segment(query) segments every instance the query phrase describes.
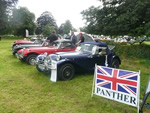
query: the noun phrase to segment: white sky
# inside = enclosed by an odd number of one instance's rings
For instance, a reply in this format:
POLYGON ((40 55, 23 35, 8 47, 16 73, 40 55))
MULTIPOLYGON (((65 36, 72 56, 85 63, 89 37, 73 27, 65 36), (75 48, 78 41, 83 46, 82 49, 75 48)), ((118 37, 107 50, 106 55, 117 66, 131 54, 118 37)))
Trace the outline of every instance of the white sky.
POLYGON ((96 7, 101 5, 101 2, 97 0, 19 0, 18 5, 16 6, 26 7, 28 8, 30 12, 34 13, 37 19, 43 12, 47 11, 51 12, 55 19, 58 26, 59 27, 63 22, 64 24, 66 20, 70 20, 72 25, 77 29, 84 26, 84 23, 82 19, 82 15, 79 13, 82 11, 89 8, 91 6, 96 6, 96 7))

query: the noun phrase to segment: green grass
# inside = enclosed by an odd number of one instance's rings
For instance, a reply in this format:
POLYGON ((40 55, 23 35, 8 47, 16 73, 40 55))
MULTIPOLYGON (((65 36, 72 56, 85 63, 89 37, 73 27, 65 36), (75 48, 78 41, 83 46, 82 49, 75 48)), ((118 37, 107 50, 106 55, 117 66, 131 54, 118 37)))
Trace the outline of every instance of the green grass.
MULTIPOLYGON (((15 57, 12 54, 10 50, 11 48, 11 43, 15 41, 15 39, 3 39, 0 42, 0 113, 136 113, 137 109, 133 107, 96 96, 94 95, 91 99, 91 94, 93 79, 93 75, 89 74, 77 75, 73 80, 69 81, 59 81, 54 83, 49 80, 50 76, 43 73, 38 72, 34 66, 27 65, 26 63, 20 61, 15 57)), ((120 68, 135 71, 141 70, 141 93, 140 97, 142 100, 144 94, 148 78, 150 74, 150 60, 142 59, 134 57, 130 58, 121 56, 122 64, 120 68)), ((144 108, 145 113, 149 113, 150 110, 144 108)), ((149 97, 148 99, 149 103, 150 101, 149 97)))

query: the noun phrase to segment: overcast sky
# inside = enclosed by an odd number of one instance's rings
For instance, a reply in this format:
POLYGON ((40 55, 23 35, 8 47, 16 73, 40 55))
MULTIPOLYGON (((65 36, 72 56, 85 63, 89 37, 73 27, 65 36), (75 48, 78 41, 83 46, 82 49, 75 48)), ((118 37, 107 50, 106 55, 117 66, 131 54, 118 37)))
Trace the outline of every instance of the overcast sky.
POLYGON ((19 0, 19 1, 17 6, 26 7, 28 8, 30 12, 34 13, 37 19, 43 12, 47 11, 51 12, 55 19, 58 26, 59 27, 63 22, 64 24, 66 20, 70 20, 74 28, 75 27, 77 29, 84 26, 84 23, 82 19, 82 15, 79 13, 82 11, 89 8, 91 6, 96 6, 96 7, 101 5, 101 2, 97 0, 19 0))

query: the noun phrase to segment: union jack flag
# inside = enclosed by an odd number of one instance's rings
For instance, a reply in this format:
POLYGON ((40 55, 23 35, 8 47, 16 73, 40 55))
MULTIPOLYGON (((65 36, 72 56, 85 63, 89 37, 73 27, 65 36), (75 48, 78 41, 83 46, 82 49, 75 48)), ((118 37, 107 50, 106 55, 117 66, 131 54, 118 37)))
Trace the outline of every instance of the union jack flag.
POLYGON ((99 66, 97 66, 96 82, 96 86, 99 87, 107 88, 108 89, 121 92, 124 93, 131 94, 135 96, 139 93, 137 93, 138 77, 139 73, 137 72, 122 70, 111 68, 99 66))

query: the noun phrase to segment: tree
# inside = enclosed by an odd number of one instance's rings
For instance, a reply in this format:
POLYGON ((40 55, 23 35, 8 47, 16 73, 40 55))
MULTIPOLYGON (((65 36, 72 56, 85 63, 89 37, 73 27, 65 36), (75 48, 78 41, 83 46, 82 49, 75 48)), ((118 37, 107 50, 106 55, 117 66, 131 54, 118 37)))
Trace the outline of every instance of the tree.
POLYGON ((44 31, 42 31, 43 27, 47 25, 48 24, 51 26, 57 31, 58 28, 55 20, 53 16, 50 12, 46 11, 44 12, 43 12, 39 18, 37 20, 37 24, 38 26, 36 30, 36 34, 40 34, 44 31))
POLYGON ((42 32, 43 30, 42 34, 46 37, 50 36, 52 33, 52 32, 56 32, 54 28, 48 24, 47 25, 43 27, 42 32))
POLYGON ((83 17, 84 20, 86 20, 86 27, 83 27, 85 28, 80 30, 85 31, 90 34, 98 34, 100 32, 99 29, 98 30, 96 26, 98 25, 97 21, 98 22, 99 17, 98 13, 99 9, 93 6, 92 5, 89 9, 85 10, 84 9, 81 13, 83 17))
POLYGON ((65 23, 61 24, 58 30, 58 32, 59 34, 63 34, 64 24, 65 23))
POLYGON ((0 30, 1 32, 0 33, 3 34, 8 34, 6 33, 10 30, 8 30, 9 26, 8 17, 10 12, 13 6, 14 7, 15 6, 18 1, 19 0, 0 0, 0 30))
POLYGON ((70 33, 70 32, 73 28, 71 22, 69 20, 65 20, 67 21, 64 23, 63 29, 63 33, 66 34, 70 33))
POLYGON ((72 25, 70 21, 71 20, 66 20, 66 22, 60 25, 59 30, 59 32, 57 33, 62 34, 67 34, 71 31, 77 32, 75 31, 77 31, 72 25))
POLYGON ((29 11, 26 7, 19 7, 21 8, 16 9, 18 8, 14 8, 13 11, 12 17, 11 20, 11 24, 14 30, 13 31, 15 35, 18 35, 25 36, 25 30, 26 28, 29 32, 29 34, 34 34, 36 26, 35 22, 34 24, 35 19, 35 15, 29 11))
POLYGON ((99 0, 103 2, 103 7, 97 7, 99 8, 92 7, 88 9, 81 12, 82 16, 83 14, 83 19, 85 19, 87 23, 86 29, 87 27, 88 32, 94 32, 103 34, 108 35, 133 35, 135 36, 140 35, 149 34, 150 28, 149 24, 150 20, 149 15, 150 17, 150 1, 148 0, 106 0, 99 0))

